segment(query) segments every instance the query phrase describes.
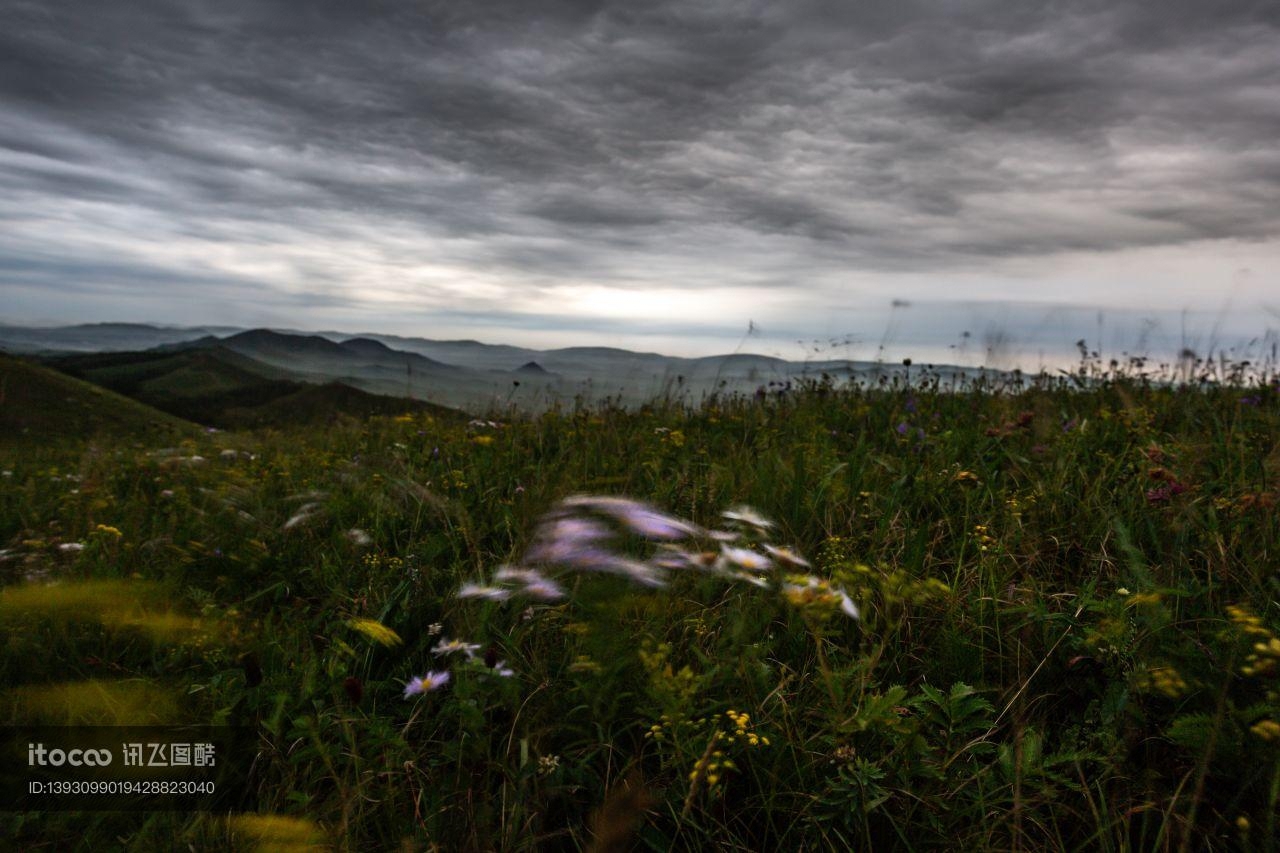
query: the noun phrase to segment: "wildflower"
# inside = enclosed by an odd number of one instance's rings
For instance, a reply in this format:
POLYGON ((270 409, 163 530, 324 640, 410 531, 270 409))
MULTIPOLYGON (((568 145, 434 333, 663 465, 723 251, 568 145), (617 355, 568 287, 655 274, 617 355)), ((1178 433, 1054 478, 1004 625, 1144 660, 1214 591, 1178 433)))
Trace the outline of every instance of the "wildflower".
POLYGON ((504 588, 471 583, 465 583, 457 592, 458 598, 481 598, 494 601, 507 600, 511 595, 511 591, 504 588))
POLYGON ((768 544, 764 544, 765 551, 772 557, 782 562, 796 566, 806 568, 811 564, 793 550, 788 548, 775 546, 768 544))
POLYGON ((452 654, 456 652, 462 652, 466 655, 468 659, 474 659, 476 653, 481 647, 477 644, 471 644, 457 639, 451 640, 441 639, 431 650, 434 655, 439 656, 444 656, 452 654))
POLYGON ((563 599, 565 594, 563 589, 553 581, 545 578, 526 584, 522 591, 528 595, 548 601, 563 599))
POLYGON ((404 642, 398 634, 378 621, 370 619, 351 619, 347 624, 353 629, 384 646, 389 647, 400 645, 404 642))
POLYGON ((1125 587, 1121 587, 1116 590, 1116 594, 1122 596, 1126 596, 1130 595, 1130 590, 1125 587))
POLYGON ((121 538, 123 535, 121 531, 115 527, 101 524, 97 524, 95 528, 94 532, 112 536, 116 538, 121 538))
POLYGON ((1280 739, 1280 723, 1269 719, 1265 719, 1250 727, 1250 731, 1263 740, 1270 741, 1280 739))
POLYGON ((859 609, 842 587, 835 587, 835 591, 840 599, 840 608, 849 618, 860 619, 860 613, 859 609))
POLYGON ((1144 674, 1139 678, 1138 685, 1143 688, 1153 689, 1158 691, 1170 698, 1176 698, 1184 693, 1188 688, 1188 684, 1178 672, 1171 667, 1157 667, 1144 674))
POLYGON ((660 569, 655 566, 604 552, 593 554, 585 554, 577 566, 585 569, 602 571, 623 576, 642 586, 657 587, 665 587, 666 581, 660 569))
POLYGON ((528 557, 533 562, 569 563, 584 550, 610 537, 608 529, 594 520, 571 517, 555 518, 540 529, 537 543, 529 550, 528 557))
POLYGON ((689 523, 665 514, 645 504, 621 498, 586 496, 575 496, 564 500, 564 505, 571 507, 582 506, 612 516, 634 532, 647 538, 670 540, 692 537, 699 533, 699 529, 689 523))
POLYGON ((750 571, 765 571, 773 567, 772 561, 754 551, 745 548, 722 546, 721 554, 724 559, 750 571))
POLYGON ((406 685, 404 689, 404 695, 406 699, 414 695, 420 695, 426 692, 433 691, 446 685, 450 680, 451 676, 448 671, 429 671, 424 676, 412 678, 406 685))
POLYGON ((526 584, 542 577, 537 571, 529 569, 525 569, 507 566, 501 566, 494 573, 493 577, 495 581, 508 582, 508 581, 526 584))
POLYGON ((558 584, 544 576, 536 570, 502 566, 494 574, 494 581, 519 583, 523 588, 518 592, 545 600, 557 600, 565 597, 565 592, 558 584))
POLYGON ((746 525, 763 531, 773 527, 774 523, 763 517, 747 506, 741 506, 722 512, 721 516, 731 521, 746 525))
POLYGON ((366 547, 372 544, 372 539, 367 532, 357 528, 352 528, 346 532, 346 538, 358 547, 366 547))
POLYGON ((507 678, 515 676, 514 670, 513 670, 507 666, 506 661, 498 661, 490 667, 491 674, 501 677, 507 678))
POLYGON ((85 546, 83 542, 68 542, 66 543, 61 543, 58 547, 59 551, 66 553, 77 553, 84 550, 85 546))
POLYGON ((428 627, 426 632, 428 636, 437 636, 442 633, 444 627, 442 623, 431 623, 428 627))
POLYGON ((789 603, 799 608, 815 606, 822 607, 837 607, 850 618, 860 619, 860 610, 842 587, 813 575, 788 575, 782 586, 782 593, 789 603))
POLYGON ((727 576, 735 580, 739 580, 762 589, 766 589, 770 586, 768 580, 764 578, 744 572, 735 572, 731 571, 726 573, 727 576))

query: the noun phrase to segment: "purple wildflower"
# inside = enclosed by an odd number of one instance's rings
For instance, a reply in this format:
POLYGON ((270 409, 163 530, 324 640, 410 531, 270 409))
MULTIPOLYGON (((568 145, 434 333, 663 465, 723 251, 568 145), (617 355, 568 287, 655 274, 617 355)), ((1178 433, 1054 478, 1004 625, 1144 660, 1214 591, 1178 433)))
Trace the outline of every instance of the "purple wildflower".
POLYGON ((451 676, 448 671, 429 671, 425 675, 412 678, 406 685, 404 689, 404 695, 406 699, 429 691, 433 691, 446 685, 450 680, 451 676))

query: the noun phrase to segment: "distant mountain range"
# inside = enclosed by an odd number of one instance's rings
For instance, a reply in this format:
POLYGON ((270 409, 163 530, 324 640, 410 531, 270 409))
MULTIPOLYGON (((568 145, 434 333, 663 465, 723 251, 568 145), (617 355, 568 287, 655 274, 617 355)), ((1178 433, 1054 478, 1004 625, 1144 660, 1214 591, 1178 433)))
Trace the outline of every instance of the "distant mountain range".
MULTIPOLYGON (((873 381, 904 372, 903 366, 841 360, 797 362, 753 354, 682 358, 603 347, 538 350, 466 340, 442 341, 380 334, 312 333, 205 326, 186 328, 104 323, 42 329, 0 325, 0 350, 37 357, 66 372, 175 413, 207 423, 231 409, 251 409, 308 385, 339 384, 374 395, 411 399, 475 413, 510 407, 537 411, 556 404, 610 400, 623 405, 642 404, 664 395, 694 404, 710 394, 773 392, 799 380, 828 376, 835 381, 873 381)), ((947 374, 976 375, 975 369, 946 367, 947 374)))

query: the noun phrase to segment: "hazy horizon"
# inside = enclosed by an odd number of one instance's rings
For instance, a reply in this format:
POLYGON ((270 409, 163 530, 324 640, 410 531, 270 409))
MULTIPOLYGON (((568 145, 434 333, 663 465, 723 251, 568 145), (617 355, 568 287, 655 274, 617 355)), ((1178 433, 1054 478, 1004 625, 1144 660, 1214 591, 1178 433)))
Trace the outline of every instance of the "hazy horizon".
POLYGON ((1235 360, 1274 361, 1280 335, 1272 328, 1250 338, 1237 334, 1224 323, 1225 312, 1193 314, 1166 312, 1161 321, 1140 312, 1090 311, 1059 306, 1002 305, 1003 317, 983 305, 983 318, 973 305, 949 307, 969 309, 971 321, 950 340, 934 339, 909 325, 912 306, 898 305, 884 312, 885 325, 877 332, 810 338, 782 338, 754 324, 736 338, 709 337, 699 340, 636 335, 605 336, 591 330, 558 334, 550 341, 544 332, 523 336, 498 328, 490 336, 416 334, 412 328, 357 328, 284 325, 271 326, 170 322, 133 318, 100 318, 71 324, 41 317, 27 322, 0 314, 0 325, 34 328, 53 328, 80 325, 135 324, 174 329, 216 328, 235 329, 268 328, 287 333, 351 336, 380 335, 441 341, 472 340, 482 344, 544 351, 576 347, 608 347, 680 358, 694 358, 749 353, 794 362, 833 360, 896 363, 908 358, 915 363, 1036 371, 1070 369, 1080 363, 1079 343, 1083 342, 1090 353, 1098 353, 1104 362, 1142 355, 1153 365, 1176 362, 1185 349, 1201 357, 1227 355, 1235 360))

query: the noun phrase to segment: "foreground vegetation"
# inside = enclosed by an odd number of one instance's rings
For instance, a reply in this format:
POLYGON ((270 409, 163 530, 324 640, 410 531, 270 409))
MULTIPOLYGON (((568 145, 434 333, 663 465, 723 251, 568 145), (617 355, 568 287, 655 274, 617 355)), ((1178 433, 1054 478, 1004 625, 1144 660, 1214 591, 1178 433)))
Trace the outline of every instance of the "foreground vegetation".
MULTIPOLYGON (((1246 385, 1169 386, 1112 378, 1081 389, 1060 383, 949 393, 924 385, 843 390, 823 385, 709 403, 697 411, 659 404, 634 412, 607 407, 463 423, 421 412, 284 431, 191 434, 169 448, 139 437, 0 444, 0 541, 7 588, 0 602, 4 722, 220 721, 251 727, 260 755, 249 814, 5 814, 6 830, 25 849, 195 848, 476 849, 1275 850, 1280 794, 1279 390, 1269 379, 1246 385), (737 547, 788 546, 811 565, 777 559, 763 587, 711 572, 669 571, 664 586, 546 563, 565 599, 458 597, 459 588, 525 559, 544 515, 573 494, 626 495, 705 530, 738 530, 737 547), (807 593, 782 594, 784 571, 816 576, 807 593), (449 638, 476 644, 473 656, 437 654, 449 638), (852 620, 838 590, 860 611, 852 620)), ((638 535, 616 543, 638 561, 662 552, 638 535)))

